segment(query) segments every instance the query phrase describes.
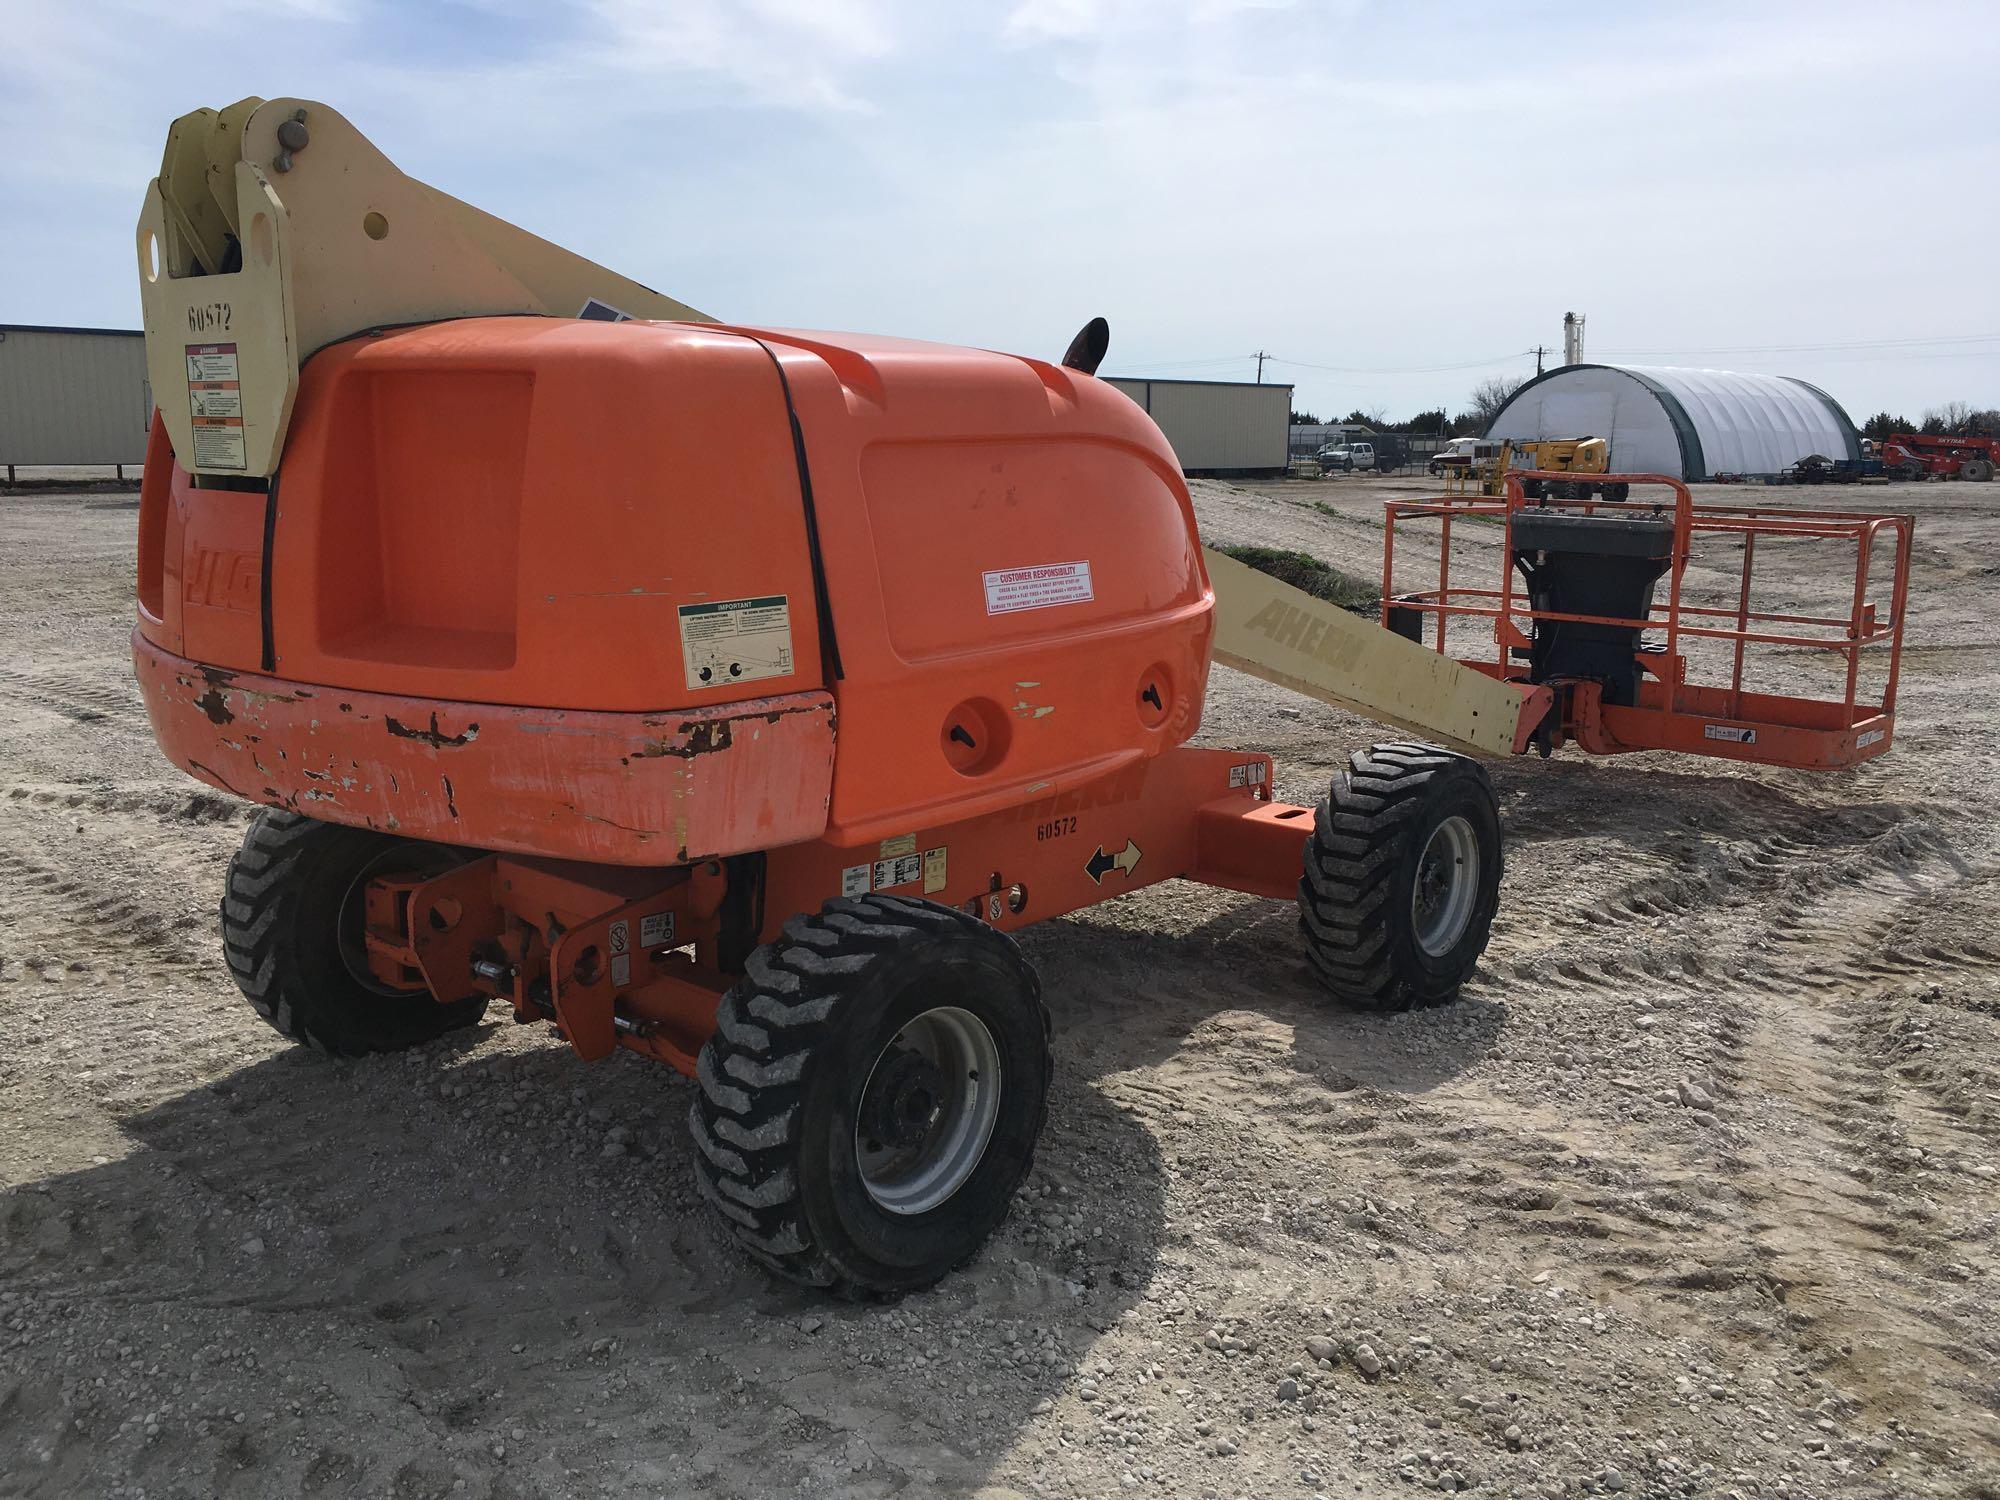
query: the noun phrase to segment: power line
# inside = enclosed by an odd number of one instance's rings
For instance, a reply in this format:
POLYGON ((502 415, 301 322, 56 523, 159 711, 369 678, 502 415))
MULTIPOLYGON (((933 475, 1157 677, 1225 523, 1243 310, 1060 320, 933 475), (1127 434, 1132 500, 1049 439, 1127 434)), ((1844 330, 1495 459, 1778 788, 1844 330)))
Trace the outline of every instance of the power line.
MULTIPOLYGON (((1847 362, 1876 363, 1905 360, 2000 360, 2000 349, 1981 349, 1959 348, 1939 350, 1912 349, 1864 351, 1838 351, 1819 355, 1811 363, 1816 364, 1847 362)), ((1768 363, 1753 356, 1744 363, 1768 363)))
POLYGON ((1383 367, 1342 367, 1297 360, 1261 352, 1197 360, 1166 360, 1123 366, 1127 371, 1140 372, 1156 370, 1205 368, 1235 363, 1270 363, 1323 372, 1359 375, 1394 375, 1440 373, 1486 368, 1533 356, 1537 350, 1529 348, 1493 358, 1440 365, 1383 367))
POLYGON ((2000 334, 1846 341, 1803 344, 1777 344, 1746 346, 1697 346, 1675 349, 1652 349, 1634 348, 1599 350, 1598 354, 1628 357, 1640 355, 1667 356, 1710 354, 1788 353, 1834 351, 1858 351, 1961 346, 1971 344, 2000 342, 2000 334))
MULTIPOLYGON (((1872 353, 1881 358, 1922 357, 1928 349, 1961 351, 1936 357, 1990 357, 1988 351, 1967 347, 2000 343, 2000 333, 1988 334, 1764 345, 1602 349, 1593 352, 1600 358, 1668 357, 1808 353, 1859 355, 1872 353)), ((1252 353, 1191 359, 1166 359, 1123 367, 1134 374, 1174 370, 1211 369, 1226 365, 1264 362, 1327 373, 1372 376, 1432 374, 1489 368, 1538 355, 1538 349, 1532 347, 1488 359, 1420 366, 1347 367, 1252 353)))
POLYGON ((1394 375, 1440 373, 1490 367, 1533 356, 1537 351, 1532 347, 1493 358, 1449 364, 1414 367, 1341 367, 1270 356, 1271 362, 1332 373, 1374 375, 1394 375))
POLYGON ((1134 365, 1123 365, 1124 369, 1136 371, 1205 368, 1228 364, 1249 362, 1257 358, 1255 354, 1236 355, 1201 359, 1179 360, 1170 359, 1134 365))

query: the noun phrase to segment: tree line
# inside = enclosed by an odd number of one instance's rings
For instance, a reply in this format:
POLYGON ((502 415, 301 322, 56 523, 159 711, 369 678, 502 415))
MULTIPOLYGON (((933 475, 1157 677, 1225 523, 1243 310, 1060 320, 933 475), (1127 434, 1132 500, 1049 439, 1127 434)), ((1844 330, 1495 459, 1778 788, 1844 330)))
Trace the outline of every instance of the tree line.
POLYGON ((1329 425, 1337 423, 1367 426, 1376 433, 1451 437, 1482 436, 1503 405, 1525 382, 1525 377, 1497 377, 1481 382, 1471 393, 1467 410, 1452 415, 1443 407, 1426 410, 1402 420, 1388 420, 1385 407, 1357 408, 1343 418, 1322 418, 1310 412, 1294 409, 1291 416, 1292 425, 1329 425))
POLYGON ((1896 433, 1915 433, 1934 436, 1975 436, 2000 437, 2000 409, 1976 409, 1969 402, 1949 401, 1938 407, 1925 410, 1921 420, 1914 424, 1905 416, 1879 410, 1862 425, 1862 435, 1877 441, 1896 433))

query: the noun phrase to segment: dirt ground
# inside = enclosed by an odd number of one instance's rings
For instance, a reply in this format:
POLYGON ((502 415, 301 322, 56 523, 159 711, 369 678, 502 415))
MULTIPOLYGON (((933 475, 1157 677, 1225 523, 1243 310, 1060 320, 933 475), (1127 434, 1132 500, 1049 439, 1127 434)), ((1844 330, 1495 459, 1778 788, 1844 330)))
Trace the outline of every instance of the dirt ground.
MULTIPOLYGON (((539 1030, 501 1024, 392 1060, 337 1064, 282 1047, 233 990, 213 926, 223 868, 247 814, 158 758, 126 666, 135 502, 105 492, 0 497, 0 1496, 745 1496, 1381 1496, 1412 1486, 1504 1496, 2000 1496, 2000 937, 1994 913, 2000 862, 2000 485, 1725 496, 1916 511, 1920 518, 1896 751, 1850 775, 1772 772, 1662 755, 1496 765, 1509 846, 1501 915, 1481 975, 1456 1006, 1381 1018, 1342 1014, 1316 998, 1284 906, 1171 882, 1025 935, 1055 1016, 1058 1080, 1045 1144, 1016 1211, 974 1266, 896 1307, 833 1305, 746 1265, 697 1196, 683 1126, 690 1084, 634 1058, 585 1067, 539 1030)), ((1197 486, 1209 539, 1290 544, 1367 575, 1380 567, 1380 499, 1420 480, 1197 486)), ((1350 749, 1389 733, 1219 669, 1202 738, 1272 750, 1283 796, 1309 802, 1350 749)), ((1843 608, 1841 562, 1797 545, 1769 549, 1770 597, 1843 608)), ((1795 652, 1764 682, 1837 693, 1838 671, 1795 652)), ((1496 535, 1466 537, 1466 565, 1498 571, 1496 535)))

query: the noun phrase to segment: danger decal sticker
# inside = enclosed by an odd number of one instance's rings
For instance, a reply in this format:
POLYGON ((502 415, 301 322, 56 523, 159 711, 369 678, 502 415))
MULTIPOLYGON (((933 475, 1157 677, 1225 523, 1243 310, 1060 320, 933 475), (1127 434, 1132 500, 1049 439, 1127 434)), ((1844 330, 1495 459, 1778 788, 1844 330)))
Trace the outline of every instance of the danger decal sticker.
POLYGON ((189 403, 193 429, 193 467, 200 469, 246 469, 247 463, 237 344, 184 345, 189 403))

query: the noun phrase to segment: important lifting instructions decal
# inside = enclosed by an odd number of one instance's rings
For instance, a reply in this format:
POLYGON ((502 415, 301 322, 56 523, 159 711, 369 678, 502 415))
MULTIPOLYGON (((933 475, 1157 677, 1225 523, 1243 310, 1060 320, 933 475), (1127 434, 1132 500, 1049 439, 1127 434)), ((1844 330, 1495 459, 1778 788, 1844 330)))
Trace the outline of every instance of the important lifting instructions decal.
POLYGON ((193 467, 245 469, 247 467, 237 344, 184 345, 189 402, 193 431, 193 467))
POLYGON ((794 666, 787 596, 780 595, 682 606, 678 610, 687 684, 691 691, 793 674, 794 666))
POLYGON ((987 612, 998 614, 1090 601, 1094 598, 1090 562, 1079 561, 983 572, 987 612))

